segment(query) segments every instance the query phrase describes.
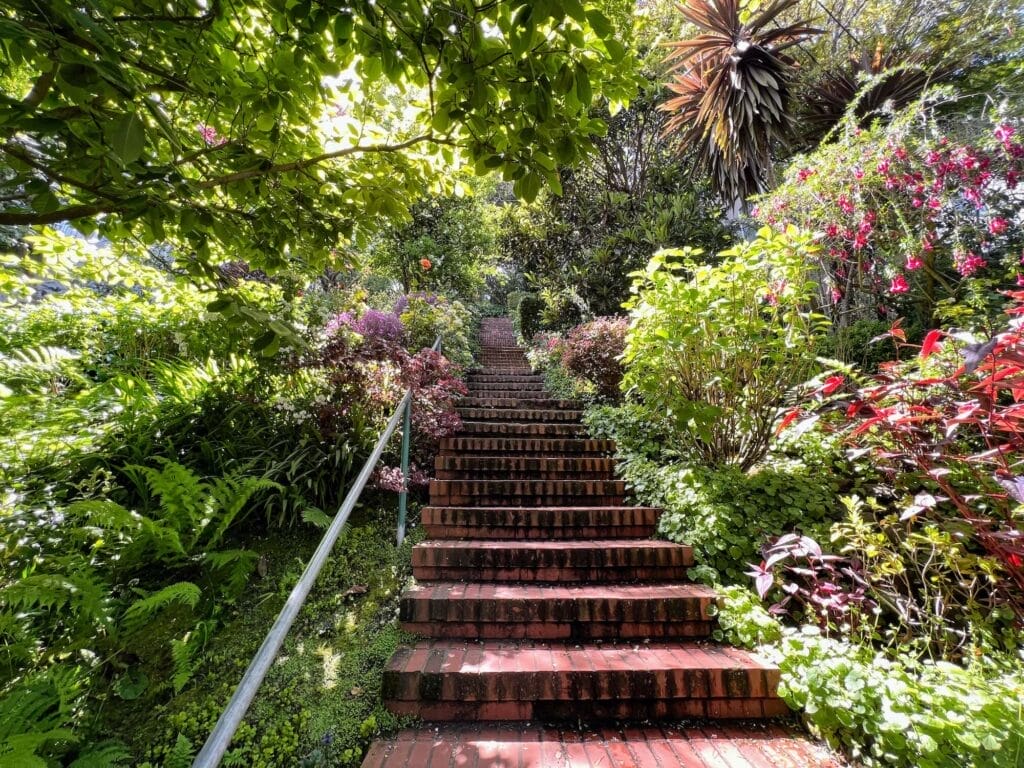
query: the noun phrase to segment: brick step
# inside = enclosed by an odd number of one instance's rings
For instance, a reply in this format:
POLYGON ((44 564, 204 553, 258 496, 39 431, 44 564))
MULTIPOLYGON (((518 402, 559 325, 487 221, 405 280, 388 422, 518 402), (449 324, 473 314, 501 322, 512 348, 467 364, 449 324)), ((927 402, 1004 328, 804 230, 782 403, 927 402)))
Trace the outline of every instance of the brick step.
POLYGON ((618 506, 530 507, 464 507, 428 506, 421 509, 421 523, 430 539, 492 539, 496 540, 579 539, 645 539, 654 535, 661 510, 651 507, 618 506))
POLYGON ((442 479, 553 479, 614 479, 615 459, 606 457, 575 457, 571 458, 512 456, 438 456, 435 460, 434 478, 442 479))
POLYGON ((522 506, 539 505, 556 506, 562 503, 582 502, 595 506, 608 505, 621 506, 626 494, 625 482, 617 480, 558 480, 524 479, 520 480, 431 480, 429 486, 430 504, 437 506, 522 506))
POLYGON ((605 455, 612 453, 615 449, 614 441, 599 439, 571 439, 515 437, 450 437, 440 439, 439 450, 441 455, 502 454, 522 454, 552 457, 560 456, 605 455))
POLYGON ((543 383, 544 379, 543 375, 534 373, 528 369, 522 370, 511 370, 498 372, 494 371, 481 371, 468 374, 468 382, 472 384, 495 383, 500 383, 504 384, 513 383, 543 383))
POLYGON ((439 583, 421 583, 407 590, 401 597, 400 619, 405 630, 422 636, 435 638, 569 640, 672 638, 708 637, 714 622, 707 609, 716 599, 715 591, 699 584, 631 585, 593 585, 571 586, 523 584, 472 584, 443 582, 439 583))
POLYGON ((463 420, 485 422, 489 421, 542 422, 548 423, 569 422, 578 423, 582 417, 583 412, 579 410, 549 410, 529 408, 521 409, 502 409, 463 407, 457 409, 463 420))
POLYGON ((582 424, 559 423, 472 421, 464 421, 459 435, 491 436, 496 437, 504 436, 569 437, 578 437, 586 435, 586 429, 582 424))
POLYGON ((398 650, 385 668, 382 691, 387 708, 397 715, 416 714, 425 720, 577 721, 581 717, 603 720, 645 720, 652 717, 705 718, 761 718, 788 714, 788 707, 776 694, 780 671, 775 666, 747 652, 733 648, 685 641, 637 645, 616 643, 572 645, 529 641, 516 642, 428 640, 398 650))
POLYGON ((510 397, 493 397, 488 393, 478 393, 484 396, 470 396, 461 398, 458 402, 459 406, 465 408, 516 409, 571 410, 579 410, 579 403, 575 401, 554 399, 550 398, 546 393, 539 392, 525 397, 520 394, 510 397))
POLYGON ((506 381, 502 380, 494 381, 467 381, 467 387, 472 391, 539 391, 544 389, 546 385, 542 379, 537 378, 524 381, 506 381))
POLYGON ((489 399, 510 400, 518 400, 529 403, 527 408, 535 407, 538 400, 551 400, 551 393, 539 387, 535 389, 470 389, 467 395, 460 402, 472 398, 485 400, 489 399))
POLYGON ((841 763, 830 755, 827 748, 812 741, 795 728, 774 723, 729 723, 678 728, 645 726, 567 729, 518 724, 445 724, 402 730, 391 739, 374 741, 361 768, 511 768, 518 765, 527 768, 725 768, 841 768, 841 763))
POLYGON ((560 582, 587 582, 596 584, 647 581, 686 581, 686 569, 694 564, 691 547, 661 541, 645 540, 598 540, 521 541, 517 540, 428 540, 414 546, 412 552, 413 575, 420 581, 560 582))

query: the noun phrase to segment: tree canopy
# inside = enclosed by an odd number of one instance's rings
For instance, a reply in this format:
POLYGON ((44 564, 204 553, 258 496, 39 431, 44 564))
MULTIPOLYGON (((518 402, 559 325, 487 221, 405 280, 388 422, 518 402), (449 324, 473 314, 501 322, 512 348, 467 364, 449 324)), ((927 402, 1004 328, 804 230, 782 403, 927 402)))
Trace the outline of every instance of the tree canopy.
POLYGON ((610 19, 622 14, 578 2, 367 0, 343 3, 328 0, 56 0, 46 3, 12 0, 0 14, 0 158, 0 225, 42 225, 72 221, 81 231, 176 245, 199 266, 230 256, 273 270, 291 262, 316 268, 345 253, 346 244, 364 239, 384 219, 407 219, 408 205, 428 189, 453 186, 443 175, 444 166, 465 160, 482 172, 498 169, 524 199, 533 199, 545 182, 558 189, 557 167, 580 158, 604 124, 588 114, 597 92, 611 102, 628 101, 635 89, 634 64, 610 19))

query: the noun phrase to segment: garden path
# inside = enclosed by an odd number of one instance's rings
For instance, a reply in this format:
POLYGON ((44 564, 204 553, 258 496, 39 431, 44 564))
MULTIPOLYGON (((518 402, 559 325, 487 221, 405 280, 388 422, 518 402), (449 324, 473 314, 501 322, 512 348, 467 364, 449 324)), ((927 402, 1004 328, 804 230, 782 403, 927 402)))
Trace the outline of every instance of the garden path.
POLYGON ((624 505, 625 487, 614 475, 613 443, 587 438, 576 404, 553 399, 516 345, 508 319, 485 319, 481 335, 481 371, 470 375, 470 395, 461 402, 462 431, 442 443, 422 520, 428 538, 412 550, 415 583, 401 598, 401 624, 423 639, 394 653, 384 673, 383 695, 391 712, 418 716, 426 723, 371 746, 363 768, 507 768, 677 766, 740 768, 836 766, 829 753, 778 719, 790 713, 776 692, 780 671, 749 652, 711 642, 713 590, 685 579, 693 558, 689 547, 653 539, 659 509, 624 505))

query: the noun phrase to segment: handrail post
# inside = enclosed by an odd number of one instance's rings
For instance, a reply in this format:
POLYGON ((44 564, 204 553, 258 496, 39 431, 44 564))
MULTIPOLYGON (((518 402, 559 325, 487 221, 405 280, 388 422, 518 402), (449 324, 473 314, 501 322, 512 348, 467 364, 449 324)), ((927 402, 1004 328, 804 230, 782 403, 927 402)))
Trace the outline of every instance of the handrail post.
POLYGON ((397 538, 397 545, 401 546, 405 536, 406 524, 410 458, 412 397, 408 397, 404 410, 403 422, 401 456, 402 486, 399 496, 399 508, 397 538))

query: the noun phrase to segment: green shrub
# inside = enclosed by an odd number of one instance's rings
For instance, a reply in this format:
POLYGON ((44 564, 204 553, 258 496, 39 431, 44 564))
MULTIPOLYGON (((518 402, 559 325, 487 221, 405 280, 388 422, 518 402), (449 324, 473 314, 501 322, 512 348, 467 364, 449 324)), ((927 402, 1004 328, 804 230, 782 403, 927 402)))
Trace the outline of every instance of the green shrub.
POLYGON ((705 581, 748 584, 748 564, 760 560, 759 549, 767 538, 797 529, 812 537, 827 537, 830 523, 843 512, 838 498, 840 481, 818 467, 810 467, 796 461, 776 460, 749 473, 732 466, 713 469, 678 464, 665 466, 654 461, 636 458, 622 465, 623 478, 639 501, 664 508, 659 525, 659 533, 669 539, 692 546, 698 570, 694 575, 705 581))
POLYGON ((988 656, 979 648, 977 657, 962 665, 924 660, 900 653, 890 656, 867 647, 850 644, 821 636, 813 626, 788 632, 773 656, 783 673, 779 692, 791 707, 802 709, 813 730, 865 766, 901 766, 912 768, 1019 768, 1024 760, 1024 668, 1019 657, 988 656))
POLYGON ((514 328, 518 336, 524 343, 528 343, 542 328, 542 314, 546 305, 540 297, 533 293, 524 295, 518 300, 513 318, 514 328))
POLYGON ((401 321, 406 330, 408 340, 407 347, 411 353, 431 347, 440 333, 442 337, 442 348, 445 356, 464 371, 472 365, 474 354, 474 318, 468 309, 459 301, 450 301, 438 295, 408 295, 400 315, 401 321))
POLYGON ((692 461, 707 466, 753 467, 768 452, 779 408, 791 389, 808 378, 815 363, 816 340, 821 328, 820 319, 806 311, 813 288, 804 264, 815 247, 812 235, 792 230, 780 235, 763 228, 755 240, 720 253, 723 261, 716 266, 698 265, 691 260, 699 251, 663 251, 655 255, 645 272, 634 273, 631 325, 626 338, 624 387, 637 392, 652 409, 665 413, 674 423, 673 443, 692 461))

